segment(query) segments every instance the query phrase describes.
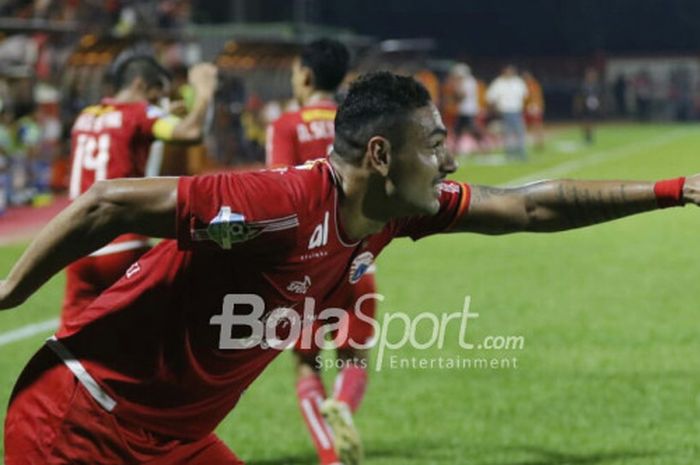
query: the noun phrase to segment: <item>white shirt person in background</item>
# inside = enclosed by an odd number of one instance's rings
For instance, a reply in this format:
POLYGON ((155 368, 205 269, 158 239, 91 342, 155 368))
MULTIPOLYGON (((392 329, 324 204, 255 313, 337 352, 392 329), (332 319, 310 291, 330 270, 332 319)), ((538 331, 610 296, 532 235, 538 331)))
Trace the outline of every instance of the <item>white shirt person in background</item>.
POLYGON ((528 93, 526 84, 518 74, 514 65, 508 65, 503 68, 502 73, 491 83, 487 91, 486 99, 502 117, 504 129, 504 141, 507 154, 525 160, 526 156, 525 141, 525 127, 523 117, 524 100, 528 93))
POLYGON ((457 119, 455 128, 456 138, 459 141, 463 135, 468 134, 473 137, 477 145, 481 139, 482 134, 477 122, 477 118, 481 109, 479 103, 479 92, 477 80, 473 75, 469 66, 463 63, 458 63, 451 68, 449 78, 454 80, 454 86, 456 91, 456 95, 459 99, 457 105, 457 119))

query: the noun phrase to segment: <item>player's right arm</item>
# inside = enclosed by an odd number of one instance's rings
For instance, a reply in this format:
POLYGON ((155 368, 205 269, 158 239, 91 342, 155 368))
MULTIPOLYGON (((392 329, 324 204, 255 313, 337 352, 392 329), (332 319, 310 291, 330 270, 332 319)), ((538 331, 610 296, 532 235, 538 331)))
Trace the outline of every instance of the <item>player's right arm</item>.
POLYGON ((86 193, 79 197, 47 224, 32 242, 12 269, 6 280, 0 282, 0 309, 12 308, 21 304, 50 278, 70 263, 104 246, 120 235, 129 232, 155 237, 174 238, 176 233, 176 214, 178 178, 121 179, 96 182, 86 193))
POLYGON ((486 186, 472 186, 468 212, 458 220, 454 230, 496 235, 519 232, 555 232, 588 226, 666 207, 690 204, 700 205, 700 174, 688 177, 662 181, 658 183, 630 181, 582 180, 549 180, 512 188, 501 188, 486 186))

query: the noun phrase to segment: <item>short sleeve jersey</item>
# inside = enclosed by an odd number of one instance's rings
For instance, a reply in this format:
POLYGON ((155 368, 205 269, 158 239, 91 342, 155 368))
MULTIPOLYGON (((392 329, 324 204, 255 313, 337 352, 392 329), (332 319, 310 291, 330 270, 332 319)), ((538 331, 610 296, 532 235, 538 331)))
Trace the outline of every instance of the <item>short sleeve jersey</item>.
POLYGON ((301 318, 308 311, 315 316, 332 303, 334 295, 359 279, 383 248, 395 237, 409 236, 414 239, 449 230, 469 207, 470 186, 448 181, 442 183, 439 212, 430 216, 411 217, 389 222, 381 232, 351 243, 338 220, 338 182, 329 161, 318 160, 299 167, 244 173, 234 173, 180 178, 178 190, 177 240, 165 240, 138 260, 115 285, 106 291, 80 315, 74 330, 57 335, 109 396, 116 400, 115 414, 137 422, 150 430, 179 437, 198 438, 212 431, 234 406, 243 392, 283 348, 270 342, 270 338, 284 340, 292 331, 289 320, 274 317, 281 308, 301 318), (254 340, 255 325, 274 330, 274 335, 254 340), (234 346, 233 341, 250 341, 254 343, 234 346))

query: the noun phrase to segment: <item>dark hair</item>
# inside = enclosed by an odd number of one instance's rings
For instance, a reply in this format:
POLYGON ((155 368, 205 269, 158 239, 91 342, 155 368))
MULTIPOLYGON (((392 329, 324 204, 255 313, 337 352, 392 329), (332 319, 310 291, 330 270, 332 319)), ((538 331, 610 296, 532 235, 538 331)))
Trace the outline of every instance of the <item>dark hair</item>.
POLYGON ((396 75, 389 72, 374 72, 362 76, 353 82, 345 99, 339 107, 335 120, 335 130, 334 151, 347 161, 356 161, 364 155, 366 145, 371 137, 379 135, 387 138, 398 151, 402 147, 404 133, 403 129, 413 110, 427 106, 432 101, 429 93, 423 85, 411 77, 396 75))
POLYGON ((312 42, 303 47, 300 53, 300 61, 302 65, 308 67, 312 70, 314 77, 314 87, 319 90, 332 92, 336 90, 346 75, 349 63, 350 57, 347 47, 339 41, 331 39, 320 39, 312 42))
POLYGON ((163 86, 166 81, 171 81, 171 74, 152 57, 147 55, 136 55, 130 57, 118 64, 114 73, 114 84, 117 89, 121 89, 132 83, 134 79, 139 77, 143 79, 148 87, 163 86))

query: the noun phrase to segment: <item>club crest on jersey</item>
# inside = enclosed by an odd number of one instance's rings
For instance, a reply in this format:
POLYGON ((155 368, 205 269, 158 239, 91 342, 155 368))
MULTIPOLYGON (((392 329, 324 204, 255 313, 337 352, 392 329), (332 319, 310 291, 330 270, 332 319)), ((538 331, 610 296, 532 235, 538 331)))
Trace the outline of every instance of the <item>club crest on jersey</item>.
POLYGON ((327 245, 328 239, 329 216, 329 212, 326 210, 324 217, 323 222, 317 225, 314 230, 309 241, 308 246, 308 250, 310 250, 327 245))
POLYGON ((250 240, 261 234, 261 233, 279 231, 296 227, 299 225, 297 215, 292 215, 285 217, 274 219, 251 222, 248 222, 243 214, 233 212, 229 206, 222 206, 216 216, 210 221, 208 226, 204 229, 196 229, 192 231, 192 241, 212 241, 216 243, 223 249, 231 249, 232 245, 250 240))
POLYGON ((287 290, 294 293, 299 294, 306 294, 311 286, 311 280, 309 276, 305 275, 303 280, 297 281, 293 281, 287 286, 287 290))
POLYGON ((350 266, 349 281, 352 285, 353 284, 357 283, 365 273, 371 266, 374 260, 374 256, 371 252, 367 251, 360 254, 356 256, 350 266))

